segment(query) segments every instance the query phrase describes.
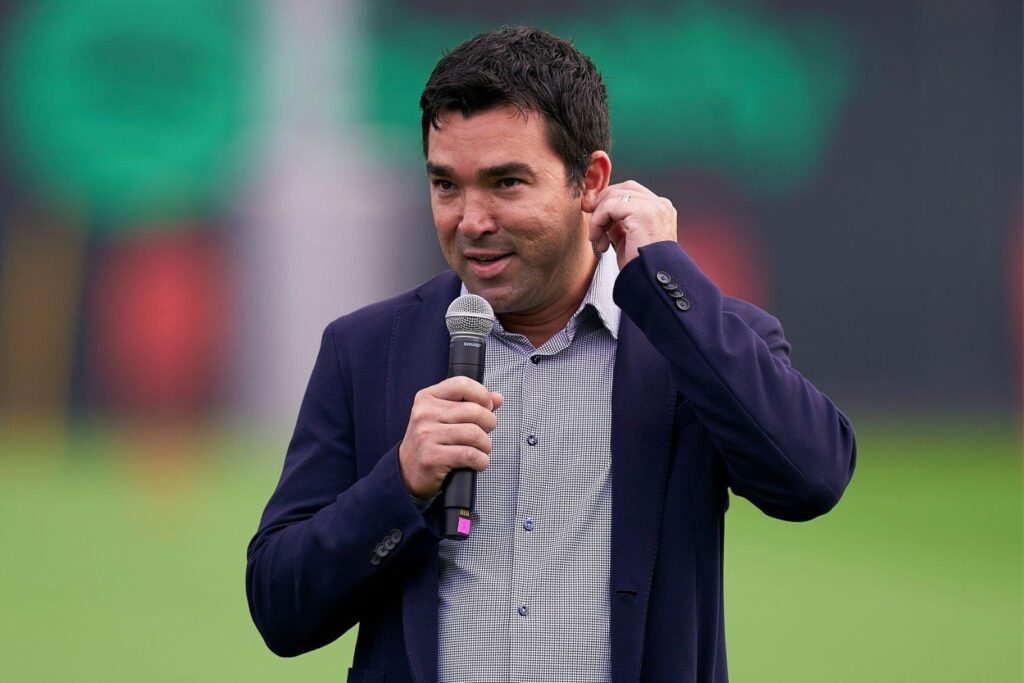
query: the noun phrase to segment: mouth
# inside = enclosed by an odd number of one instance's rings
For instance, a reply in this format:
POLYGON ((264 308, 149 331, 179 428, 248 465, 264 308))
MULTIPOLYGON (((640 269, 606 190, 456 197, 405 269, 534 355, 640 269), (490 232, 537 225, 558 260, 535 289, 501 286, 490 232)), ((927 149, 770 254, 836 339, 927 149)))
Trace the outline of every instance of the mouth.
POLYGON ((471 255, 467 254, 465 257, 470 268, 475 275, 482 279, 487 279, 495 277, 503 271, 511 259, 512 254, 479 254, 471 255))

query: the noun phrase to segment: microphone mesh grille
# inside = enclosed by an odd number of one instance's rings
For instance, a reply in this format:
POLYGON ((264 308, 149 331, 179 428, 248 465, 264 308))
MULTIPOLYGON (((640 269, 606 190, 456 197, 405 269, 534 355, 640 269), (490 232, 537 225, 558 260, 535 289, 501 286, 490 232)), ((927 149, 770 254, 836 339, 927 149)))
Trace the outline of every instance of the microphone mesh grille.
POLYGON ((479 296, 471 294, 467 294, 457 298, 450 304, 446 314, 446 324, 450 335, 461 334, 468 334, 486 337, 492 329, 494 322, 494 314, 492 308, 486 300, 479 296))

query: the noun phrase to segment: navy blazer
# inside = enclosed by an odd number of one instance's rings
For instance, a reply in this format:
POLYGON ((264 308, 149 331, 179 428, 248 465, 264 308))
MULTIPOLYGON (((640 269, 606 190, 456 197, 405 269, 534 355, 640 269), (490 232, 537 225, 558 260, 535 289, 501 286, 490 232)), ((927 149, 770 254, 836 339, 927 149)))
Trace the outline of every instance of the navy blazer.
MULTIPOLYGON (((722 595, 723 522, 730 488, 769 515, 786 520, 808 520, 834 507, 852 475, 855 459, 854 433, 848 420, 831 401, 789 365, 789 346, 776 319, 750 304, 724 296, 674 242, 649 244, 617 277, 613 299, 622 310, 614 374, 611 442, 613 499, 610 580, 610 633, 612 681, 727 682, 722 595), (686 295, 682 305, 662 286, 667 274, 686 295)), ((416 392, 445 378, 449 341, 443 314, 461 289, 458 278, 448 271, 412 291, 335 320, 326 328, 279 482, 248 550, 246 585, 251 615, 271 651, 291 657, 326 645, 357 623, 360 627, 349 682, 424 683, 437 681, 438 527, 434 508, 421 514, 402 484, 397 453, 416 392)))

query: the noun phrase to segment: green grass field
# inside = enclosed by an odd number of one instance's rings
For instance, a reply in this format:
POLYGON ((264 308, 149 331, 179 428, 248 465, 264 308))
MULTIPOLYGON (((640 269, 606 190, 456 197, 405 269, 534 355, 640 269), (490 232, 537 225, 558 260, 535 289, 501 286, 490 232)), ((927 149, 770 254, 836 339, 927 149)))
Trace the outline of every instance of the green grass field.
MULTIPOLYGON (((249 618, 244 593, 245 548, 278 475, 286 436, 258 439, 220 433, 189 438, 93 431, 79 431, 64 444, 7 434, 0 443, 0 682, 32 682, 343 681, 354 641, 351 632, 334 645, 295 659, 281 660, 267 651, 249 618)), ((845 498, 829 516, 802 525, 770 520, 736 497, 728 514, 726 597, 731 679, 740 683, 1021 682, 1024 678, 1024 599, 1022 595, 1022 482, 1020 436, 1015 426, 995 423, 916 423, 911 426, 859 425, 859 467, 845 498)))

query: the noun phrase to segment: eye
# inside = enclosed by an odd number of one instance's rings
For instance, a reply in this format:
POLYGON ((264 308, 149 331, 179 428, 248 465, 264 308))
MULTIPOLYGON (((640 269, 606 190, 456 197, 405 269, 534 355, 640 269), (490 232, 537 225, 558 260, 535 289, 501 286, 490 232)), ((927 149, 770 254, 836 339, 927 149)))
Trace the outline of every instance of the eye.
POLYGON ((449 180, 437 178, 432 180, 431 183, 435 189, 441 192, 447 192, 451 191, 454 187, 453 183, 449 180))
POLYGON ((522 184, 522 182, 519 178, 507 177, 505 178, 501 178, 496 184, 501 188, 506 189, 510 189, 522 184))

